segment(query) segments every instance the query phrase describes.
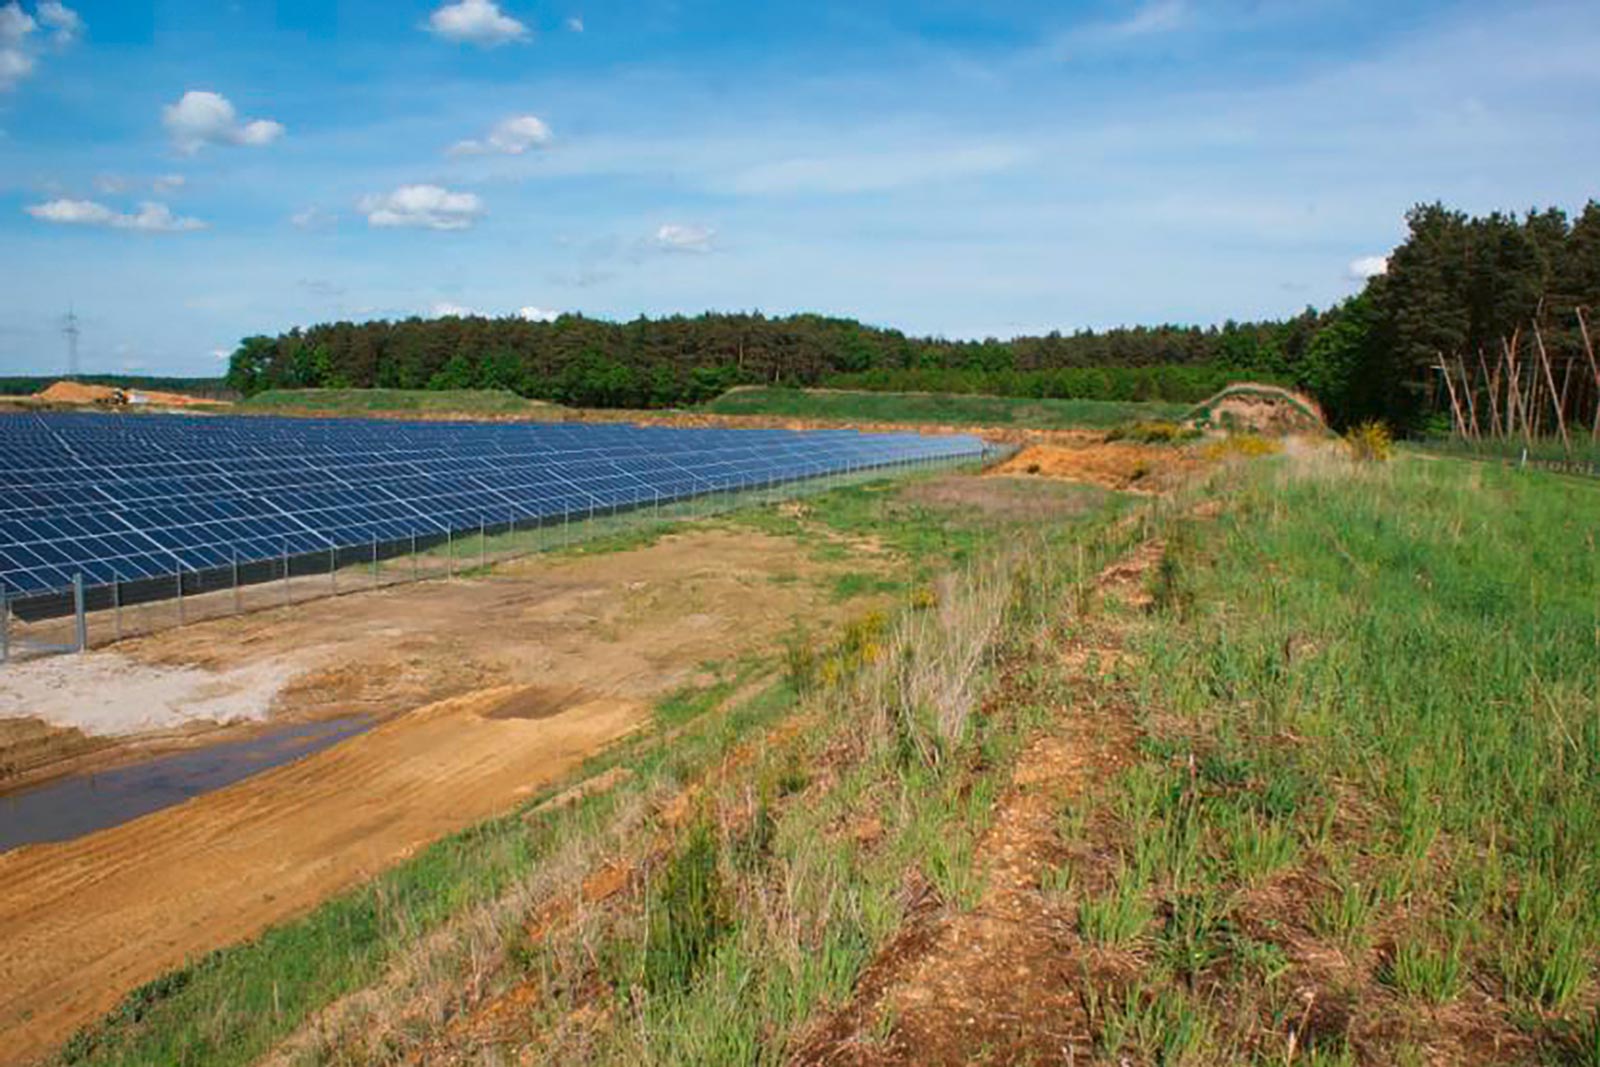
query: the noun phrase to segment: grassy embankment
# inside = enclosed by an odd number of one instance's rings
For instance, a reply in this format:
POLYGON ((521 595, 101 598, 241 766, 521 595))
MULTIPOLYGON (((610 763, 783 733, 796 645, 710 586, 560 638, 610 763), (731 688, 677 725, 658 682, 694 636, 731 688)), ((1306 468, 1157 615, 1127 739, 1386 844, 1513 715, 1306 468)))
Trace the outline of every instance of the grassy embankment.
MULTIPOLYGON (((326 1025, 335 1042, 362 1046, 358 1059, 415 1050, 451 1012, 551 967, 572 943, 541 943, 528 935, 539 915, 558 908, 607 857, 632 857, 644 869, 686 829, 672 803, 702 788, 706 775, 762 745, 758 738, 811 699, 812 675, 833 677, 857 669, 865 647, 890 628, 889 615, 867 610, 841 635, 808 634, 798 623, 788 653, 763 662, 717 664, 715 684, 673 694, 658 707, 659 730, 672 732, 669 745, 644 737, 591 762, 578 777, 612 784, 569 805, 553 806, 541 795, 522 811, 446 839, 369 884, 247 944, 224 950, 133 993, 119 1011, 75 1038, 62 1057, 70 1063, 251 1063, 341 997, 372 986, 377 991, 366 1010, 333 1013, 326 1025), (797 656, 811 668, 784 670, 797 656)), ((830 579, 829 595, 836 600, 898 592, 910 604, 927 595, 931 578, 947 568, 986 556, 995 543, 1012 540, 1028 522, 988 519, 969 510, 919 504, 916 479, 901 487, 876 482, 824 493, 797 507, 736 512, 719 521, 794 537, 798 550, 837 560, 869 537, 897 561, 885 572, 883 552, 874 552, 871 569, 830 579)), ((1098 490, 1062 488, 1056 495, 1062 521, 1101 511, 1108 497, 1098 490)), ((641 979, 644 955, 631 954, 619 929, 615 945, 618 981, 641 979)), ((652 973, 681 963, 663 963, 660 944, 645 951, 652 973)), ((871 943, 852 939, 851 959, 862 961, 871 943)), ((314 1038, 301 1050, 313 1059, 328 1058, 314 1038)), ((795 765, 788 782, 810 773, 795 765)), ((879 925, 892 926, 893 914, 884 912, 879 925)), ((638 543, 628 534, 615 547, 638 543)), ((796 1011, 814 1002, 801 996, 796 1011)))
POLYGON ((851 422, 893 422, 1002 427, 1021 429, 1106 429, 1133 421, 1175 419, 1183 415, 1187 405, 1155 402, 1036 399, 977 395, 859 392, 766 388, 734 389, 699 409, 713 414, 758 415, 851 422))
POLYGON ((837 550, 831 527, 970 560, 949 579, 910 585, 900 614, 865 616, 836 634, 794 633, 781 681, 731 712, 712 713, 682 694, 672 746, 628 750, 626 783, 558 813, 502 821, 449 841, 352 897, 139 996, 86 1047, 96 1062, 245 1061, 336 994, 375 982, 374 994, 299 1046, 310 1060, 378 1061, 500 1044, 537 1046, 548 1058, 614 1062, 781 1062, 817 1015, 847 1001, 862 970, 916 909, 964 913, 981 897, 986 874, 974 857, 1024 741, 1069 720, 1135 728, 1127 769, 1065 803, 1055 859, 1038 876, 1058 954, 1046 963, 1081 1001, 1085 1035, 1101 1062, 1299 1064, 1473 1062, 1600 1064, 1595 977, 1600 919, 1600 708, 1597 697, 1600 496, 1589 483, 1440 460, 1360 465, 1323 452, 1232 464, 1202 490, 1146 507, 1139 520, 1060 523, 1039 539, 905 531, 912 515, 895 494, 857 487, 802 514, 765 512, 750 520, 768 529, 794 523, 818 551, 837 550), (1093 578, 1102 564, 1148 536, 1165 546, 1146 611, 1099 602, 1093 578), (1058 654, 1066 641, 1093 629, 1116 634, 1134 656, 1089 690, 1058 654), (589 871, 627 870, 617 893, 562 911, 589 871), (458 1025, 493 1002, 491 1031, 458 1025))
POLYGON ((506 390, 411 390, 375 389, 325 389, 269 390, 254 395, 234 407, 234 413, 386 416, 448 418, 541 418, 560 410, 558 406, 539 401, 526 399, 506 390))
POLYGON ((1063 821, 1117 861, 1069 871, 1082 937, 1137 961, 1136 977, 1086 979, 1101 1054, 1157 1062, 1383 1063, 1516 1062, 1600 1063, 1595 980, 1600 931, 1600 653, 1596 609, 1600 580, 1600 492, 1560 478, 1436 461, 1357 466, 1315 458, 1259 470, 1232 487, 1221 519, 1173 518, 1155 585, 1157 615, 1136 640, 1146 665, 1127 685, 1140 710, 1139 764, 1063 821))

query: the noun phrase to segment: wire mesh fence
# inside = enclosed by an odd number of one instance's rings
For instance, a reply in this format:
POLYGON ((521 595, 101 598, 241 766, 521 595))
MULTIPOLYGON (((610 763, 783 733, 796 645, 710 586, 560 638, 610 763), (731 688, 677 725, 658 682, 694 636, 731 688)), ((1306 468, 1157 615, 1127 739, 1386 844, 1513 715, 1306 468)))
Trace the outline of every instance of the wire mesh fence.
POLYGON ((175 557, 173 574, 90 584, 79 574, 71 586, 18 597, 0 590, 0 664, 34 656, 82 651, 206 620, 282 608, 321 599, 405 583, 487 577, 497 564, 747 507, 771 505, 854 484, 918 472, 978 467, 1003 453, 991 449, 983 454, 921 457, 839 471, 772 479, 761 484, 713 488, 672 499, 642 495, 628 502, 534 517, 509 514, 498 523, 485 516, 476 527, 295 553, 286 550, 275 558, 234 559, 228 566, 188 569, 175 557))

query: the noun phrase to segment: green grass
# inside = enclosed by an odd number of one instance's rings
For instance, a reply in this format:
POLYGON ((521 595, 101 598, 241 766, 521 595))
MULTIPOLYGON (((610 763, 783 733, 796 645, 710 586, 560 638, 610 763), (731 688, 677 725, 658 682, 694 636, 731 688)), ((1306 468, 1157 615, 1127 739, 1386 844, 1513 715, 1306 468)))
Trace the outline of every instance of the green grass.
MULTIPOLYGON (((1273 986, 1239 963, 1233 941, 1206 927, 1283 931, 1266 942, 1291 946, 1310 936, 1366 967, 1367 982, 1318 992, 1352 1001, 1355 1013, 1378 1012, 1384 991, 1420 1005, 1449 1004, 1470 987, 1489 992, 1495 1024, 1510 1032, 1531 1026, 1543 1042, 1582 1029, 1600 955, 1600 719, 1596 664, 1600 662, 1600 488, 1578 479, 1473 464, 1403 457, 1387 464, 1350 464, 1331 451, 1318 457, 1266 460, 1226 472, 1209 492, 1228 502, 1222 517, 1202 523, 1174 514, 1160 525, 1168 553, 1155 581, 1183 611, 1157 610, 1137 641, 1147 667, 1134 688, 1147 726, 1142 761, 1115 781, 1109 796, 1140 884, 1167 916, 1159 989, 1198 999, 1224 987, 1230 999, 1264 1005, 1262 1018, 1218 1038, 1229 1048, 1255 1048, 1262 1029, 1290 1025, 1272 1014, 1273 986), (1260 887, 1285 878, 1298 889, 1267 906, 1260 887)), ((1377 1059, 1401 1058, 1406 1040, 1391 1034, 1377 1059)))
POLYGON ((846 422, 893 422, 1045 429, 1089 428, 1106 429, 1133 421, 1171 419, 1182 415, 1185 405, 1151 402, 1038 399, 972 395, 890 393, 769 388, 736 389, 702 406, 704 412, 733 415, 761 415, 846 422))
POLYGON ((505 390, 411 390, 374 388, 370 389, 325 389, 269 390, 253 395, 230 410, 236 413, 343 415, 477 418, 494 417, 553 418, 562 410, 557 405, 526 399, 505 390))

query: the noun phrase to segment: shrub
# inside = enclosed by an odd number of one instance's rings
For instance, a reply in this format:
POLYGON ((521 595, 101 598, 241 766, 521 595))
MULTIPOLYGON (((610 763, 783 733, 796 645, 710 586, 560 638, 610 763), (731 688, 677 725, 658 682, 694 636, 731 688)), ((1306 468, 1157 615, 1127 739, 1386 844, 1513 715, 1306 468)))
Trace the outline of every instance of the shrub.
POLYGON ((715 829, 707 817, 696 822, 684 847, 673 857, 653 894, 648 918, 643 964, 644 986, 653 994, 687 989, 717 942, 731 927, 718 864, 719 849, 715 829))
POLYGON ((1358 424, 1346 432, 1345 439, 1346 445, 1352 458, 1361 462, 1384 462, 1392 456, 1392 438, 1388 429, 1383 423, 1376 421, 1368 421, 1358 424))

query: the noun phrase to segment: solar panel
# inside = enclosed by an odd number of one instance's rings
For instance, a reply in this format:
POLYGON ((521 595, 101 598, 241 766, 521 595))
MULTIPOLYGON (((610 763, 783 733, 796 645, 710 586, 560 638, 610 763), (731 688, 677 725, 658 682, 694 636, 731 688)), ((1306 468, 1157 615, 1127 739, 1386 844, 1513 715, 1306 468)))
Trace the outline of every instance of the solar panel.
POLYGON ((682 501, 715 492, 774 486, 832 474, 981 456, 985 447, 976 437, 766 429, 679 428, 587 423, 470 423, 70 413, 0 414, 0 591, 15 600, 63 589, 78 575, 90 586, 175 576, 290 556, 477 531, 485 527, 536 525, 682 501))

